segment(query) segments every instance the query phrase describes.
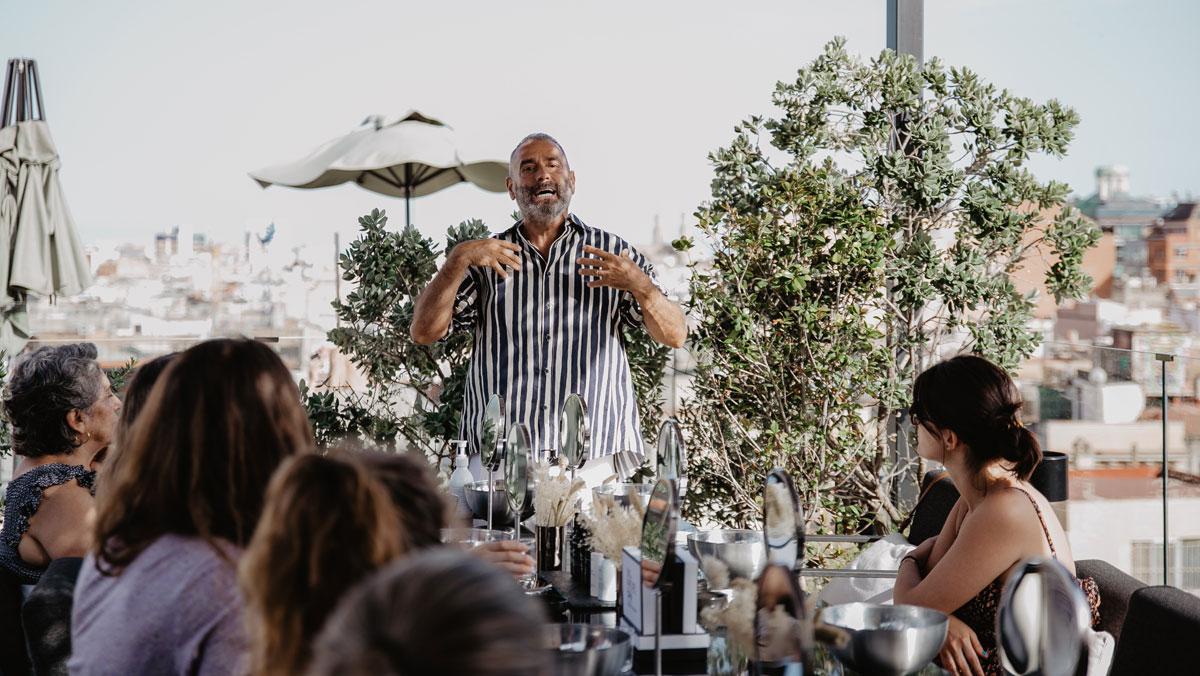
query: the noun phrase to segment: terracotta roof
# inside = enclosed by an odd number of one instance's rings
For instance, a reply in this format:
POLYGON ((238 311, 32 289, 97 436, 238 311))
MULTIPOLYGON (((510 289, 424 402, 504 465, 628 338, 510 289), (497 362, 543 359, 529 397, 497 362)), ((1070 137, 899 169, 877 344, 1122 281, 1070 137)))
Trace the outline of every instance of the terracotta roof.
MULTIPOLYGON (((1084 500, 1139 499, 1161 497, 1162 485, 1159 465, 1132 465, 1123 467, 1090 469, 1072 469, 1069 473, 1070 500, 1084 500)), ((1168 499, 1200 497, 1200 484, 1182 480, 1168 476, 1168 499)))

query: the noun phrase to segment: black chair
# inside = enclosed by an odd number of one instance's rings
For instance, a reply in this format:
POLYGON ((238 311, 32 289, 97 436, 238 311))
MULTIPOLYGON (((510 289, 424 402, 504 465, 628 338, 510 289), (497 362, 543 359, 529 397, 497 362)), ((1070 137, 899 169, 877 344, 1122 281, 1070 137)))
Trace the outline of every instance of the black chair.
POLYGON ((1090 577, 1095 580, 1100 594, 1100 623, 1096 630, 1107 632, 1119 640, 1132 595, 1140 589, 1145 588, 1145 584, 1102 560, 1086 559, 1075 561, 1077 576, 1081 578, 1090 577))
POLYGON ((1143 674, 1194 674, 1200 672, 1200 598, 1174 587, 1162 586, 1151 586, 1135 590, 1130 600, 1113 660, 1111 676, 1143 674))
POLYGON ((21 612, 26 635, 28 651, 32 661, 35 674, 43 675, 67 674, 67 660, 71 654, 71 618, 75 584, 84 560, 75 556, 52 561, 33 590, 28 595, 21 612))
POLYGON ((948 474, 940 470, 933 470, 926 473, 922 481, 922 491, 921 496, 911 515, 911 524, 907 538, 914 545, 919 545, 926 540, 939 534, 960 495, 950 479, 948 474))
POLYGON ((21 584, 11 572, 0 567, 0 674, 7 676, 25 676, 32 673, 32 666, 26 647, 21 612, 23 602, 21 584))

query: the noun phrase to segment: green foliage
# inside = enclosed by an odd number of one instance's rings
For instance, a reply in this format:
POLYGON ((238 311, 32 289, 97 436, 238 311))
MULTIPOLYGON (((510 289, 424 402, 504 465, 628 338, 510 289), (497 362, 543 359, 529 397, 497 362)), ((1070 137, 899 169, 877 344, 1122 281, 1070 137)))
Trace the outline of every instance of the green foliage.
MULTIPOLYGON (((455 330, 445 339, 431 345, 420 345, 411 340, 410 331, 416 297, 437 272, 438 246, 410 225, 399 232, 388 231, 386 211, 375 210, 359 219, 360 234, 338 258, 343 280, 353 284, 353 290, 333 306, 342 325, 329 332, 328 337, 366 376, 369 386, 365 391, 318 391, 302 382, 302 395, 319 444, 329 445, 344 437, 359 437, 390 448, 402 442, 432 459, 449 456, 448 441, 457 436, 463 384, 471 347, 471 333, 455 330)), ((474 218, 447 230, 446 251, 461 241, 489 236, 488 227, 474 218)))
MULTIPOLYGON (((113 391, 119 394, 124 390, 125 386, 135 370, 137 366, 137 360, 131 357, 124 365, 110 369, 106 369, 106 373, 113 391)), ((1 374, 0 378, 4 378, 1 374)))
POLYGON ((662 386, 666 364, 671 354, 671 349, 654 341, 645 329, 629 330, 624 331, 625 345, 636 396, 636 402, 643 439, 656 439, 657 431, 663 420, 663 408, 662 386))
MULTIPOLYGON (((323 390, 301 383, 302 394, 318 443, 325 447, 345 437, 358 437, 390 448, 402 443, 438 462, 452 453, 448 441, 458 436, 466 374, 473 343, 471 331, 451 329, 450 336, 431 345, 417 345, 410 336, 415 298, 435 275, 441 248, 410 226, 399 232, 388 231, 386 212, 375 210, 359 219, 360 235, 338 259, 344 280, 355 286, 342 302, 333 304, 342 325, 329 333, 329 339, 364 372, 369 386, 360 392, 323 390)), ((626 341, 644 429, 656 429, 662 411, 659 390, 668 349, 654 343, 645 331, 627 332, 626 341)), ((447 230, 445 252, 459 243, 489 236, 489 230, 483 222, 473 218, 447 230)))
MULTIPOLYGON (((693 447, 691 516, 742 525, 759 519, 758 482, 772 466, 787 467, 796 479, 816 527, 853 531, 875 522, 896 523, 904 513, 890 486, 911 467, 895 459, 896 428, 916 374, 947 350, 971 349, 1011 369, 1037 346, 1037 337, 1028 328, 1034 300, 1018 292, 1011 278, 1031 253, 1055 259, 1044 281, 1056 298, 1078 297, 1089 288, 1081 256, 1100 236, 1065 200, 1067 185, 1038 182, 1024 165, 1033 154, 1063 155, 1078 115, 1055 100, 1040 105, 983 82, 968 69, 946 68, 936 59, 922 65, 888 50, 866 63, 845 53, 843 39, 834 39, 820 57, 774 90, 775 117, 752 117, 737 126, 732 144, 709 155, 715 169, 711 199, 698 210, 699 227, 715 254, 709 268, 693 267, 691 311, 700 323, 693 342, 699 369, 683 419, 693 447)), ((687 250, 693 243, 683 239, 674 246, 687 250)))

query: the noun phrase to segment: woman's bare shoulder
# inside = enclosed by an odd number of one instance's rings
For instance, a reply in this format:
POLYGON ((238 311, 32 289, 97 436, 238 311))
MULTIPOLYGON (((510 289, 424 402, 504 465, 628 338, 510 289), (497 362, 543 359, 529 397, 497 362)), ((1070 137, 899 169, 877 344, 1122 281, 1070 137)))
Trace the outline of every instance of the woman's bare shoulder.
POLYGON ((992 490, 979 502, 973 510, 975 520, 1013 532, 1028 532, 1039 534, 1043 531, 1036 515, 1041 509, 1034 498, 1019 488, 1005 487, 992 490))

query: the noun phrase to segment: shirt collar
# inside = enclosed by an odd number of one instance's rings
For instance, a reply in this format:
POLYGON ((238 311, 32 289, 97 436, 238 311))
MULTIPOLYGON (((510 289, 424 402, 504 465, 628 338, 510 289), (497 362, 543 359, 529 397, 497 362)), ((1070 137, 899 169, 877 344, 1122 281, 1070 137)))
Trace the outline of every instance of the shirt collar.
MULTIPOLYGON (((578 217, 574 213, 569 213, 565 223, 569 227, 578 233, 584 233, 586 227, 578 217)), ((510 233, 515 238, 519 237, 524 238, 520 231, 520 227, 523 223, 523 219, 518 219, 506 232, 510 233)))

